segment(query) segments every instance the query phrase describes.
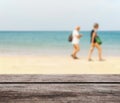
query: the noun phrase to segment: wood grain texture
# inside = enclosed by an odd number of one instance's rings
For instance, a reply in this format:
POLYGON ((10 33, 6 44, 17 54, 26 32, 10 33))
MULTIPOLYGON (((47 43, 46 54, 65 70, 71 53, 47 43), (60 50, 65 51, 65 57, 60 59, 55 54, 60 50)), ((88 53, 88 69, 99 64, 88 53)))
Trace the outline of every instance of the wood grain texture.
POLYGON ((120 82, 120 75, 0 75, 0 82, 120 82))
POLYGON ((75 84, 63 84, 65 83, 59 84, 43 84, 33 84, 0 84, 0 103, 120 103, 120 85, 119 83, 120 79, 120 75, 58 75, 60 76, 56 75, 1 75, 0 78, 0 82, 102 82, 116 82, 116 84, 106 84, 108 83, 102 84, 92 83, 90 84, 79 84, 81 83, 75 84))

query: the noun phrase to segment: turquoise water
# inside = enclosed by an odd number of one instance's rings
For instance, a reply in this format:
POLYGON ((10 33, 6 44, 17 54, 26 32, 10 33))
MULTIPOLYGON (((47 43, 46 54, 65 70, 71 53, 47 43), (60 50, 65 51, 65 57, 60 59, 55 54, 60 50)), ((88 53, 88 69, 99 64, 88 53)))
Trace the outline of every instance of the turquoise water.
MULTIPOLYGON (((72 44, 68 42, 68 36, 70 35, 71 31, 1 31, 0 34, 0 55, 70 55, 72 51, 72 44)), ((102 46, 103 50, 103 55, 112 56, 120 56, 120 32, 118 31, 100 31, 98 33, 103 42, 102 46)), ((84 34, 80 41, 81 52, 78 54, 82 56, 87 56, 90 44, 90 31, 84 31, 80 33, 84 34)), ((97 54, 96 49, 94 54, 98 55, 97 54)))

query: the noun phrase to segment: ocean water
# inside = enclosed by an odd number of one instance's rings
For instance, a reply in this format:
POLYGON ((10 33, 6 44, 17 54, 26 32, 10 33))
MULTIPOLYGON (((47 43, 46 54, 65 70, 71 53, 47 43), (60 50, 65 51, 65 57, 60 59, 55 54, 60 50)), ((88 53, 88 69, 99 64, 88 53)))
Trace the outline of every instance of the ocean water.
MULTIPOLYGON (((68 43, 68 37, 71 33, 71 31, 0 31, 0 55, 47 55, 54 55, 58 56, 63 55, 70 55, 73 49, 72 45, 69 41, 68 43)), ((102 45, 103 51, 103 55, 106 56, 120 56, 120 31, 99 31, 98 34, 100 37, 103 43, 102 45)), ((90 45, 90 31, 83 31, 80 33, 84 35, 83 36, 80 41, 80 47, 81 49, 79 53, 80 56, 87 56, 88 54, 89 49, 90 45)), ((97 50, 93 51, 95 52, 94 55, 97 55, 97 50)))

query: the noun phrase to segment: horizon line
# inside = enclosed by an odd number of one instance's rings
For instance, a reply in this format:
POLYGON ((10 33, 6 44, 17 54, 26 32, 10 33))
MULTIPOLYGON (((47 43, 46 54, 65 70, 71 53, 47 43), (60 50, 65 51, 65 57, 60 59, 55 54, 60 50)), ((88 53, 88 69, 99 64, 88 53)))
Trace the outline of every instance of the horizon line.
MULTIPOLYGON (((32 31, 30 32, 34 31, 32 32, 37 31, 73 31, 74 29, 70 30, 0 30, 0 32, 2 32, 9 31, 7 32, 12 31, 20 31, 18 32, 22 31, 26 31, 24 32, 28 31, 32 31)), ((100 31, 120 31, 120 30, 97 30, 100 31)), ((91 31, 93 29, 89 30, 80 30, 83 31, 91 31)))

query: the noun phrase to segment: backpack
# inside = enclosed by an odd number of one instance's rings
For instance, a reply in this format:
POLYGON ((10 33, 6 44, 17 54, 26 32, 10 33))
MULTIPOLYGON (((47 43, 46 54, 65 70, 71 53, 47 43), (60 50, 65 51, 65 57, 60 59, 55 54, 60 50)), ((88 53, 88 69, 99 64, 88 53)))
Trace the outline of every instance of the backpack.
POLYGON ((73 38, 73 35, 71 33, 68 38, 68 41, 71 42, 72 42, 73 38))

